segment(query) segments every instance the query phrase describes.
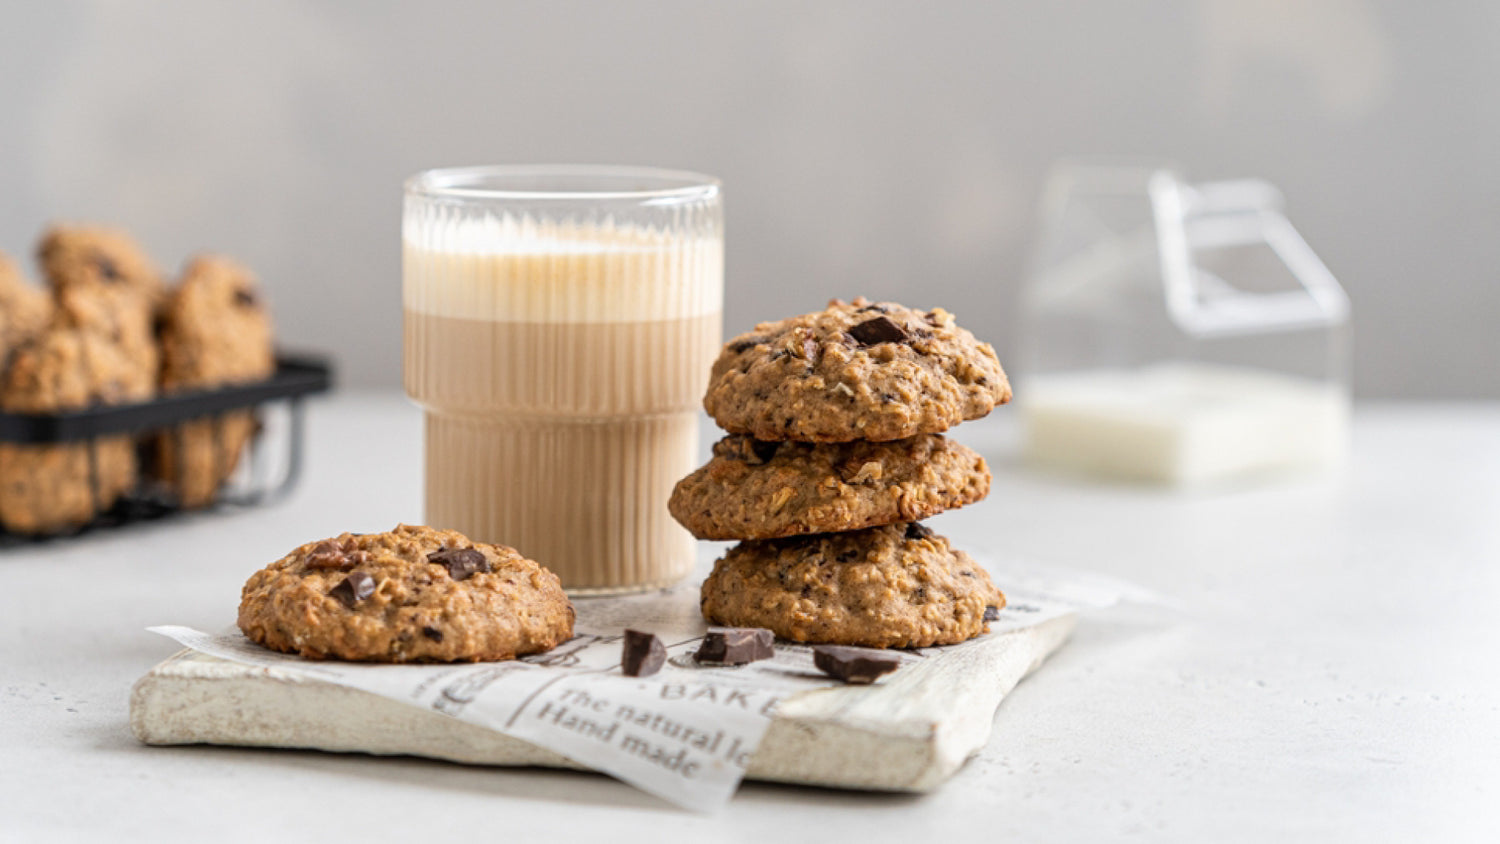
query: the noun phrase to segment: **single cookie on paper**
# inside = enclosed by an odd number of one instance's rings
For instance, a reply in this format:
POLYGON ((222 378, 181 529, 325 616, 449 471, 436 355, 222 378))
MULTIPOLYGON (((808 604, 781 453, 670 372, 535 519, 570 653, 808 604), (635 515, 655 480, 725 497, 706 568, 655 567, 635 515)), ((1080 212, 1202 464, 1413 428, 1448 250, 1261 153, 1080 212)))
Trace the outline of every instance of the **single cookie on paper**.
POLYGON ((715 624, 769 628, 782 638, 798 642, 889 648, 913 648, 962 642, 988 631, 987 612, 1004 607, 1005 597, 969 555, 951 548, 947 539, 914 522, 849 532, 740 543, 719 560, 701 588, 701 610, 705 618, 715 624))
POLYGON ((57 225, 45 232, 38 247, 38 258, 54 297, 57 321, 70 326, 102 334, 124 349, 132 365, 128 372, 130 390, 151 395, 157 385, 158 355, 154 329, 155 315, 164 295, 163 276, 155 263, 127 233, 105 227, 57 225))
POLYGON ((814 442, 887 441, 943 431, 966 420, 982 417, 1011 398, 1010 385, 992 347, 956 325, 953 316, 941 308, 921 312, 895 303, 871 303, 859 297, 849 304, 834 299, 824 311, 762 324, 728 342, 714 364, 703 406, 723 429, 765 440, 814 442))
MULTIPOLYGON (((137 474, 135 446, 129 436, 113 436, 89 441, 52 445, 0 444, 0 524, 10 531, 25 533, 53 533, 83 526, 135 485, 137 474)), ((96 404, 138 401, 148 397, 135 374, 135 364, 120 346, 95 332, 57 324, 15 351, 0 383, 0 409, 13 413, 46 414, 83 409, 96 404)))
MULTIPOLYGON (((172 292, 161 312, 162 371, 161 384, 164 392, 220 387, 267 378, 274 372, 273 336, 269 314, 252 273, 232 260, 217 256, 200 256, 187 263, 181 282, 172 292)), ((194 508, 211 504, 224 481, 233 473, 247 444, 259 428, 252 411, 238 411, 181 425, 157 437, 154 474, 172 488, 183 507, 194 508)))
POLYGON ((242 592, 237 624, 248 638, 269 648, 310 658, 400 663, 504 660, 549 650, 572 636, 574 611, 555 574, 509 547, 476 543, 458 532, 403 524, 388 533, 343 535, 305 544, 250 577, 242 592))
POLYGON ((981 500, 989 491, 991 476, 983 458, 973 450, 935 433, 900 440, 822 444, 762 441, 743 435, 728 435, 713 446, 713 459, 677 484, 668 505, 674 517, 700 540, 759 540, 805 534, 847 531, 895 523, 916 521, 981 500))

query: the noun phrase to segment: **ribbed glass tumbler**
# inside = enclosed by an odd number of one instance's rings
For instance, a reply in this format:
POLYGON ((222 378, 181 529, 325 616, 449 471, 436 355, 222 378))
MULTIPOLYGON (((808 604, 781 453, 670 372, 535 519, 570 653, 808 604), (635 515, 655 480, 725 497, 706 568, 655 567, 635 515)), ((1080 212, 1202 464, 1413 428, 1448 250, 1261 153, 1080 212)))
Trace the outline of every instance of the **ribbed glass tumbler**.
POLYGON ((692 570, 693 538, 670 518, 666 503, 675 482, 694 468, 697 454, 697 411, 721 337, 723 286, 723 227, 720 183, 711 177, 683 172, 618 167, 538 166, 447 169, 422 172, 406 182, 403 228, 404 381, 407 392, 425 411, 426 522, 484 541, 509 545, 553 570, 574 595, 640 591, 676 581, 692 570))

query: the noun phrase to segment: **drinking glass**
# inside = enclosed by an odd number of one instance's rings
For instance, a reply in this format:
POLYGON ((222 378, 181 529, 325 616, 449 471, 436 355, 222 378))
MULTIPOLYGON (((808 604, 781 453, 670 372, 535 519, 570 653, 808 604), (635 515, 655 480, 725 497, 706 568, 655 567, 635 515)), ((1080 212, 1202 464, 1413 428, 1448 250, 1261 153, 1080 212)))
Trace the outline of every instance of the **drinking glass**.
POLYGON ((509 545, 556 572, 574 595, 639 591, 673 582, 692 570, 693 538, 670 518, 666 504, 675 482, 695 468, 698 407, 721 341, 723 282, 722 189, 717 179, 694 173, 641 168, 574 166, 506 166, 430 170, 416 175, 405 184, 403 228, 404 383, 407 393, 425 412, 425 519, 432 526, 459 530, 477 541, 509 545))

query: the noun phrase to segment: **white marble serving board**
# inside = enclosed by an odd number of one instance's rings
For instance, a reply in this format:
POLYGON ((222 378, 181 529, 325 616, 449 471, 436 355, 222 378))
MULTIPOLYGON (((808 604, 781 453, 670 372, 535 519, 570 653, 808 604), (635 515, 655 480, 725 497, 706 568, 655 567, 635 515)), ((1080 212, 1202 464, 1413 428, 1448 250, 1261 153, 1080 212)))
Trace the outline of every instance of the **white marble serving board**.
MULTIPOLYGON (((927 649, 927 658, 905 666, 876 685, 835 687, 802 692, 782 701, 748 768, 748 779, 857 789, 924 792, 941 785, 988 741, 999 704, 1010 691, 1065 641, 1077 619, 1070 613, 1029 628, 989 635, 958 649, 927 649)), ((184 650, 152 669, 132 690, 130 725, 141 742, 157 745, 204 744, 311 749, 381 755, 412 755, 480 765, 582 767, 557 753, 451 717, 372 694, 272 668, 254 667, 184 650)))

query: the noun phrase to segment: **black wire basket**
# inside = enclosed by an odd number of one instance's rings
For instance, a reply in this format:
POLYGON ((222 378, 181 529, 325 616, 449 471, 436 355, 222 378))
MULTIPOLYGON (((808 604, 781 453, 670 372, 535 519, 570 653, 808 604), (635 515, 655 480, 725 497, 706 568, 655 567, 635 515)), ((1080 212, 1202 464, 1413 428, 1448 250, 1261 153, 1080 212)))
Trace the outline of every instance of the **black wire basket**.
POLYGON ((252 413, 254 430, 238 459, 239 465, 215 491, 206 506, 248 506, 268 503, 285 495, 296 485, 302 466, 304 441, 304 398, 332 389, 332 367, 319 357, 281 355, 273 375, 261 381, 213 389, 172 393, 139 403, 97 406, 82 410, 52 414, 0 414, 0 443, 18 446, 84 446, 87 450, 87 483, 96 514, 87 521, 52 530, 11 531, 0 523, 0 548, 167 516, 185 509, 172 483, 140 471, 137 481, 117 497, 103 493, 98 444, 105 438, 131 437, 139 465, 152 465, 156 449, 173 448, 180 450, 172 464, 188 471, 182 436, 183 424, 207 421, 213 456, 225 454, 226 418, 252 413), (266 436, 264 421, 279 410, 285 426, 275 436, 266 436))

